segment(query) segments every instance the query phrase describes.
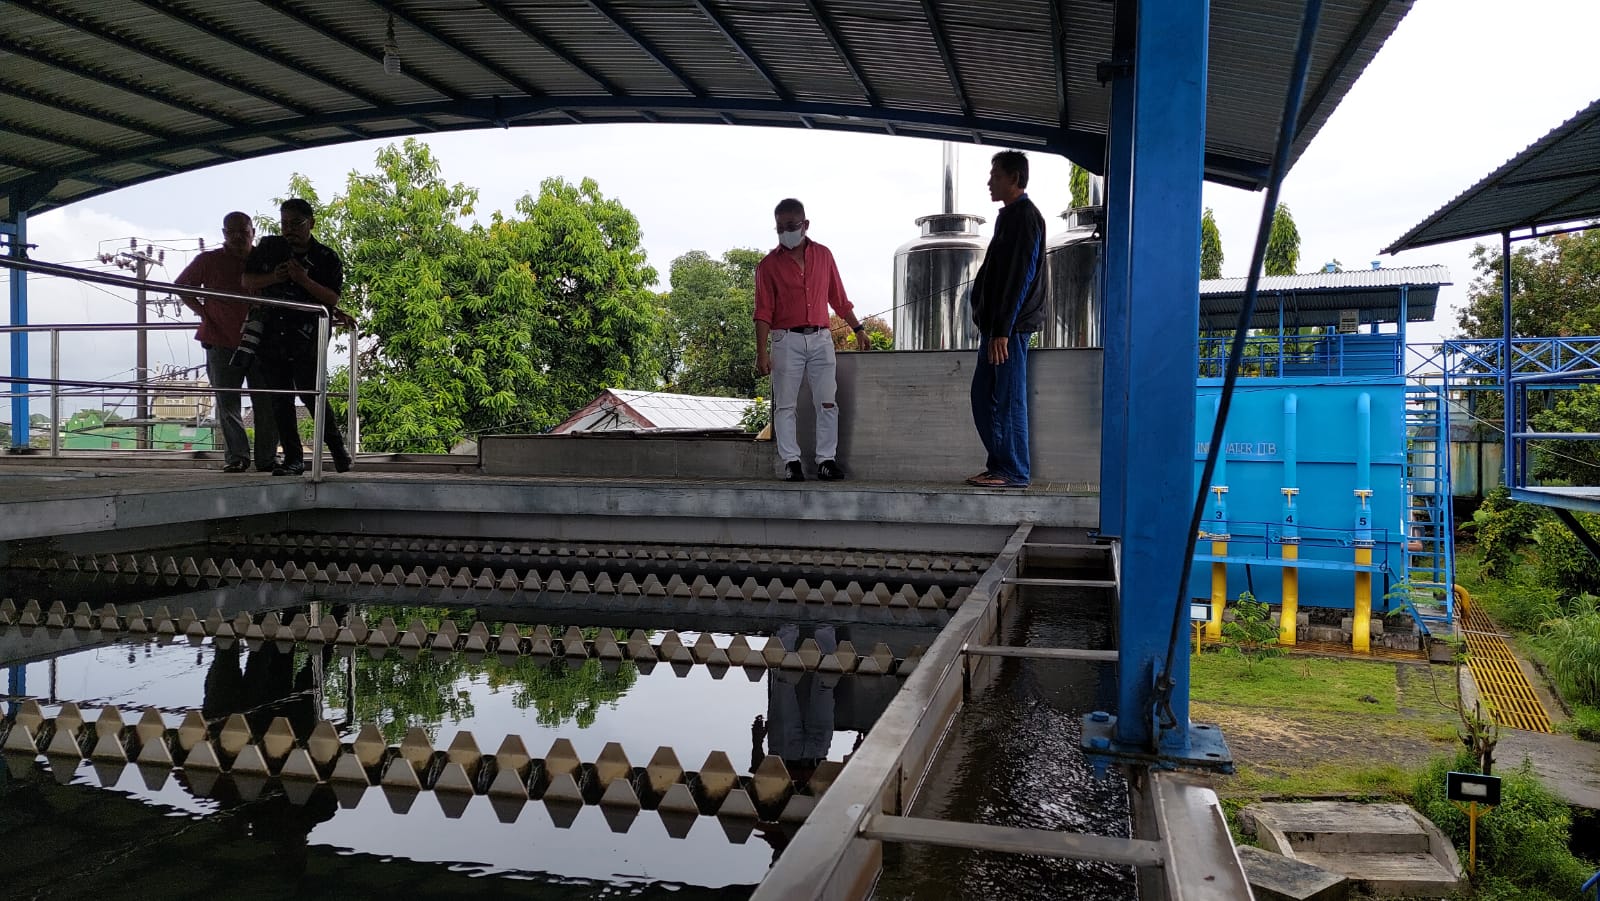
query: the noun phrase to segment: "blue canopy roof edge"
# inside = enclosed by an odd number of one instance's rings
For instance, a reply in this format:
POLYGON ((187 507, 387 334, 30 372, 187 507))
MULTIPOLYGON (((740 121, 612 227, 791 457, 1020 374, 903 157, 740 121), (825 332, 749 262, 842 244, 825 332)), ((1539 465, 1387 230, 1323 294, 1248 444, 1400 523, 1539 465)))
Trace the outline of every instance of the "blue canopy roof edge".
MULTIPOLYGON (((1109 120, 1107 76, 1127 62, 1113 45, 1112 4, 1101 0, 880 0, 856 5, 833 0, 573 0, 545 3, 441 5, 431 0, 329 0, 291 4, 244 0, 142 0, 129 16, 98 0, 16 0, 0 25, 0 218, 46 210, 133 184, 230 161, 337 143, 473 128, 575 123, 658 122, 800 127, 955 140, 1058 153, 1099 172, 1109 120), (385 40, 384 18, 392 16, 394 37, 385 40)), ((1265 180, 1295 24, 1306 0, 1210 0, 1211 64, 1208 76, 1205 176, 1215 182, 1258 189, 1265 180)), ((1326 0, 1306 101, 1292 140, 1292 156, 1298 158, 1406 13, 1414 0, 1326 0)))
POLYGON ((1479 181, 1382 250, 1389 254, 1426 246, 1520 230, 1600 218, 1600 100, 1596 100, 1479 181))

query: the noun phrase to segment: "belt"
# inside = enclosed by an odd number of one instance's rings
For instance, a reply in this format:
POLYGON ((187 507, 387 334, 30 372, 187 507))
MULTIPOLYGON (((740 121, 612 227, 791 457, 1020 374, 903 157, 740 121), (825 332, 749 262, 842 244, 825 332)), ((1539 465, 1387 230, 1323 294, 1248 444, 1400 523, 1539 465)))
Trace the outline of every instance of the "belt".
POLYGON ((793 327, 784 330, 794 333, 805 334, 811 334, 816 332, 825 328, 824 326, 807 325, 809 326, 793 327))

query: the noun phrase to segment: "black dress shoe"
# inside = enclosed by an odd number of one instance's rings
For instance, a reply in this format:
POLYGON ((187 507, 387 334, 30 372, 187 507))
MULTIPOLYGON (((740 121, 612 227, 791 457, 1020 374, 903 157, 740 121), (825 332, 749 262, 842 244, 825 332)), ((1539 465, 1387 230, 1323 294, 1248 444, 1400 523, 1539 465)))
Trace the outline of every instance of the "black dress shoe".
POLYGON ((248 465, 242 462, 235 461, 227 463, 222 469, 223 473, 242 473, 247 471, 248 465))
POLYGON ((301 463, 286 463, 280 464, 271 471, 274 476, 299 476, 304 474, 306 466, 302 461, 301 463))
POLYGON ((845 474, 835 461, 830 459, 819 463, 817 472, 817 476, 820 480, 829 481, 844 480, 845 474))
POLYGON ((344 473, 350 471, 353 467, 353 460, 348 456, 334 457, 334 466, 337 473, 344 473))
POLYGON ((785 467, 786 471, 785 481, 794 482, 802 482, 806 480, 800 462, 796 461, 792 461, 787 463, 785 467))

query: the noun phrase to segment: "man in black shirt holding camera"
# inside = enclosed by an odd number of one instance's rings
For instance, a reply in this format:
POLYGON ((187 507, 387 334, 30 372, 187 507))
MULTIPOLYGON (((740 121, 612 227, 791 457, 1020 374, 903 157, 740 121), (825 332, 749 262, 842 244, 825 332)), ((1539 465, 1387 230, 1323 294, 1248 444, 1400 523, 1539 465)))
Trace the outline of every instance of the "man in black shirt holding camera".
MULTIPOLYGON (((337 309, 343 279, 342 262, 336 253, 310 236, 315 221, 310 203, 295 197, 281 204, 281 235, 264 237, 249 255, 242 281, 246 290, 264 297, 319 304, 328 308, 336 323, 350 324, 351 318, 337 309)), ((316 406, 317 316, 307 311, 262 305, 254 312, 240 349, 246 349, 254 323, 260 322, 259 355, 270 389, 295 391, 313 416, 325 415, 324 435, 338 473, 348 471, 353 464, 330 407, 325 404, 320 414, 316 406)), ((272 404, 273 414, 283 448, 283 463, 273 470, 273 475, 301 475, 305 470, 304 457, 296 422, 293 394, 274 394, 272 404)))

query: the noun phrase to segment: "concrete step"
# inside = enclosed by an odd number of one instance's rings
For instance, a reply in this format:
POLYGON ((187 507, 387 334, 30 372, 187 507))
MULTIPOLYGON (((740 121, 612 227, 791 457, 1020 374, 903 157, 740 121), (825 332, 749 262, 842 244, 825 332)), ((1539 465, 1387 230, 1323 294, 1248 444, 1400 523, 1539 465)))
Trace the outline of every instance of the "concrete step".
POLYGON ((1456 851, 1438 827, 1404 804, 1362 804, 1343 802, 1255 803, 1244 808, 1239 815, 1247 831, 1254 831, 1262 848, 1349 878, 1358 887, 1374 895, 1384 897, 1446 897, 1467 883, 1456 851))
POLYGON ((1273 802, 1250 805, 1248 809, 1257 822, 1282 834, 1298 858, 1305 853, 1430 853, 1430 835, 1417 823, 1417 816, 1408 806, 1396 804, 1352 804, 1337 802, 1317 802, 1295 803, 1273 802))
POLYGON ((1366 854, 1298 852, 1295 859, 1327 871, 1346 875, 1356 887, 1377 897, 1410 897, 1433 898, 1451 897, 1466 882, 1429 853, 1374 853, 1366 854))

